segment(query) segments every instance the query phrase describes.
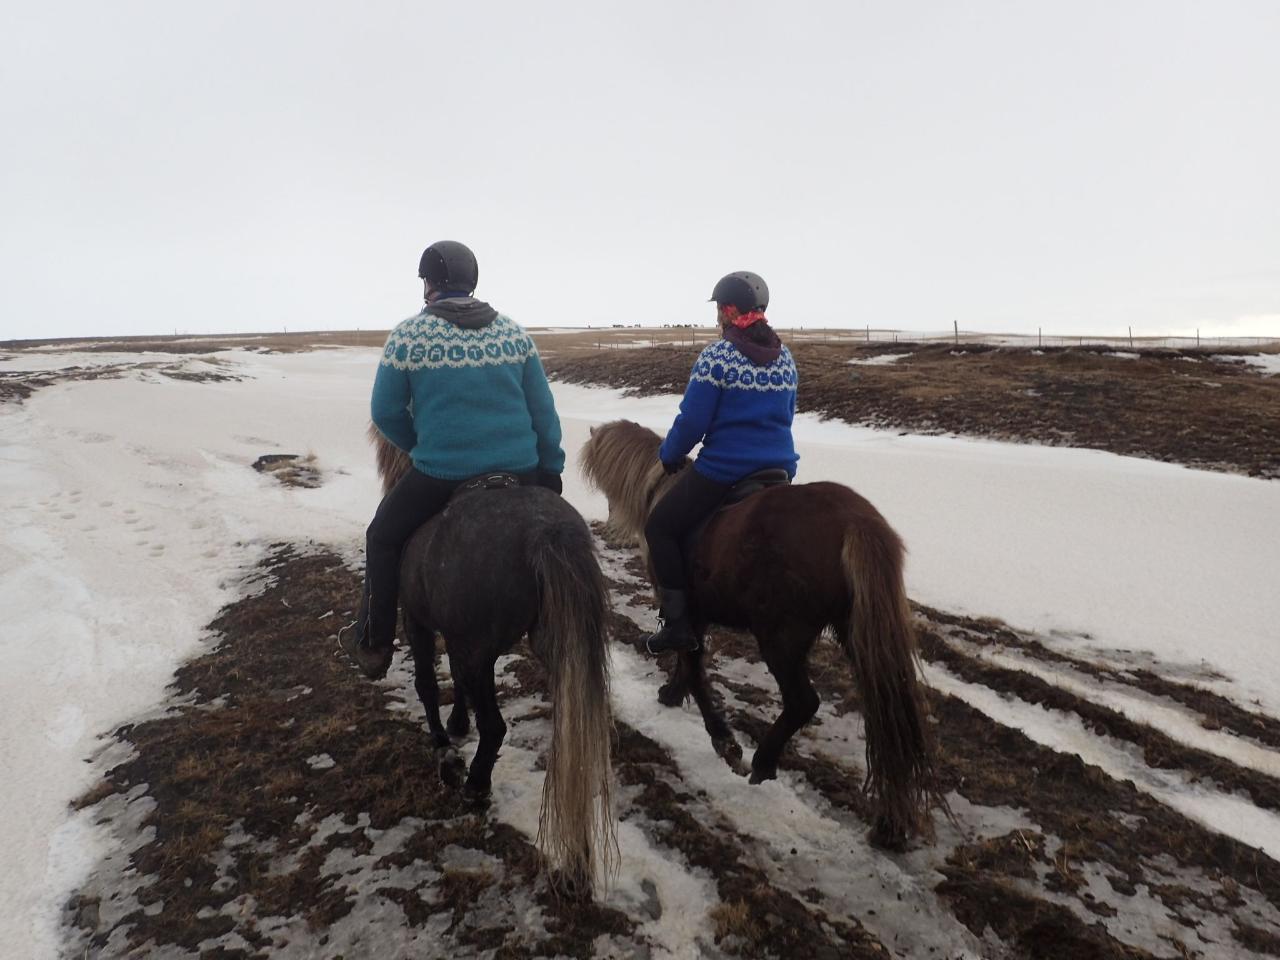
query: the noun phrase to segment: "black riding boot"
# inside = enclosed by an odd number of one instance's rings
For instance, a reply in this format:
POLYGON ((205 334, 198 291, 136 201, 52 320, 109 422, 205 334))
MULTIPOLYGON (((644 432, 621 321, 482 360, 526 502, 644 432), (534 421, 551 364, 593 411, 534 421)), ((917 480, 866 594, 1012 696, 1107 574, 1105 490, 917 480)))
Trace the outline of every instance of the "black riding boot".
POLYGON ((659 631, 647 638, 646 647, 651 654, 658 654, 668 652, 685 652, 697 650, 701 644, 690 622, 688 602, 688 594, 685 590, 660 588, 660 608, 659 617, 662 625, 659 631))
MULTIPOLYGON (((372 622, 368 581, 366 580, 359 611, 356 621, 339 631, 339 645, 352 659, 365 676, 373 680, 381 679, 388 671, 393 655, 393 637, 384 638, 375 636, 372 622)), ((385 628, 377 633, 386 633, 385 628)))

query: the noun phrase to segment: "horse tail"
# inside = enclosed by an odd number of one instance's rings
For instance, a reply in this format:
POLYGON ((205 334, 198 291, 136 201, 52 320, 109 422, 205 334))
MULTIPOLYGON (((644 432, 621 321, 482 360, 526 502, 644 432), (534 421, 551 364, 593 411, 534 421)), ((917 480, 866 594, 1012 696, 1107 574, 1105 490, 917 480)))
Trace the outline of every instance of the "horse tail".
POLYGON ((375 424, 371 422, 367 429, 367 437, 375 447, 377 469, 382 485, 384 497, 412 467, 412 463, 407 453, 397 447, 381 433, 375 424))
POLYGON ((552 737, 548 757, 537 840, 545 862, 552 867, 552 885, 571 896, 590 897, 599 864, 606 882, 618 865, 619 855, 611 795, 610 745, 612 732, 607 657, 607 588, 585 525, 579 519, 576 525, 558 524, 539 531, 532 548, 532 564, 540 587, 541 609, 533 643, 548 672, 552 701, 552 737))
POLYGON ((903 580, 904 544, 884 518, 873 507, 846 531, 842 553, 843 566, 852 590, 852 611, 841 643, 852 663, 865 723, 867 776, 864 787, 878 801, 879 813, 871 837, 883 846, 901 847, 911 835, 931 835, 930 806, 947 807, 936 788, 932 738, 927 730, 922 689, 917 675, 918 652, 903 580))

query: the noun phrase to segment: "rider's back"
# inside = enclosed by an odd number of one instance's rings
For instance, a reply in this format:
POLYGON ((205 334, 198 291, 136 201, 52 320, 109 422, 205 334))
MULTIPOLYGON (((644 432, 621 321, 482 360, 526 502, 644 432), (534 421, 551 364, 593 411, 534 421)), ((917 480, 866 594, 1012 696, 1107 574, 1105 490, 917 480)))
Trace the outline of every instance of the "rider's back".
POLYGON ((458 480, 496 469, 525 474, 540 468, 557 473, 563 468, 559 422, 534 342, 520 326, 485 303, 468 297, 439 301, 400 323, 388 337, 374 387, 370 411, 377 426, 392 442, 409 453, 417 470, 443 480, 458 480))

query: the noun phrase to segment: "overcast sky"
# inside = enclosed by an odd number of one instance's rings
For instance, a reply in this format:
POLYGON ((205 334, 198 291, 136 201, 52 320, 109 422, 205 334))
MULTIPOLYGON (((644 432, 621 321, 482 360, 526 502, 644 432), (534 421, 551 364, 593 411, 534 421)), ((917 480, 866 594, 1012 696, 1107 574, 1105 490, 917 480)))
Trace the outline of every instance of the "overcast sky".
POLYGON ((992 2, 695 2, 592 3, 74 2, 0 0, 0 338, 389 327, 421 306, 417 258, 431 240, 460 239, 479 255, 482 297, 527 326, 712 321, 705 299, 720 274, 750 268, 769 281, 777 326, 868 325, 918 330, 1089 332, 1280 334, 1280 3, 1275 0, 992 2))

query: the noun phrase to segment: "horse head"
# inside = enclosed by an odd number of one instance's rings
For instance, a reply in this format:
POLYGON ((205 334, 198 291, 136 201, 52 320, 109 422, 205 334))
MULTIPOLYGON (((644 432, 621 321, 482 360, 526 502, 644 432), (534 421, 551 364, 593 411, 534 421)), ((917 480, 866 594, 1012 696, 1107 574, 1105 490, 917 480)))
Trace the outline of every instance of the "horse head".
POLYGON ((610 512, 608 525, 617 538, 643 544, 643 531, 650 509, 672 480, 664 471, 658 456, 662 438, 652 430, 628 420, 616 420, 591 428, 590 435, 580 452, 580 471, 588 483, 605 495, 609 503, 610 512))

